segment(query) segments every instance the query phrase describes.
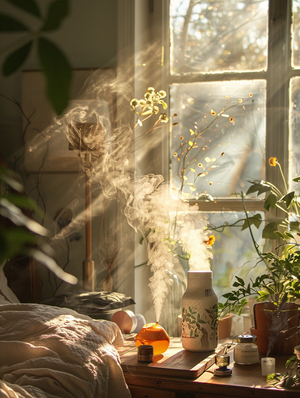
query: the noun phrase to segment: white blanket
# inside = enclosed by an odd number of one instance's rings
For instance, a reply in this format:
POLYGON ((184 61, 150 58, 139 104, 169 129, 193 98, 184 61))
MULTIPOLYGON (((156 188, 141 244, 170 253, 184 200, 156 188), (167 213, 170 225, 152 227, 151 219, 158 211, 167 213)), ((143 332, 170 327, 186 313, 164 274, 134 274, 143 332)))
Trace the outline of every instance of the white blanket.
POLYGON ((129 398, 130 394, 120 366, 118 353, 112 344, 121 345, 123 338, 117 325, 108 321, 97 321, 68 309, 36 304, 2 304, 0 308, 0 398, 129 398))

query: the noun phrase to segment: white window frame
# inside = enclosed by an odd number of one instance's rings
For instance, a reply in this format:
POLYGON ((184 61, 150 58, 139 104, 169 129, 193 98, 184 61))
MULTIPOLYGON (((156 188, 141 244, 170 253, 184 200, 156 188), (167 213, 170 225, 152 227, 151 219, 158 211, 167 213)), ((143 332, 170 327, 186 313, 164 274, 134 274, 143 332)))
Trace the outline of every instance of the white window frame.
MULTIPOLYGON (((266 106, 266 149, 265 158, 266 180, 283 189, 283 183, 277 169, 268 166, 268 159, 272 156, 278 157, 287 181, 289 174, 289 92, 290 78, 300 75, 300 69, 293 69, 291 65, 291 33, 288 28, 292 28, 292 0, 269 0, 268 65, 266 71, 240 73, 228 72, 205 74, 194 74, 183 76, 171 76, 169 72, 170 48, 169 21, 169 0, 119 0, 119 28, 122 53, 127 49, 126 59, 131 61, 130 73, 134 73, 134 91, 136 99, 141 97, 145 91, 145 85, 154 87, 158 90, 163 89, 168 92, 170 84, 183 82, 188 83, 226 80, 243 80, 262 79, 266 80, 267 91, 266 106), (144 54, 145 59, 144 66, 135 62, 136 53, 144 54), (154 58, 146 50, 153 47, 154 58), (158 63, 163 60, 161 67, 158 63)), ((225 208, 234 211, 243 211, 242 200, 229 199, 219 199, 214 203, 198 201, 200 210, 206 212, 212 211, 216 212, 221 211, 225 208)), ((168 134, 164 134, 167 138, 161 141, 160 151, 161 155, 161 164, 156 163, 155 168, 152 172, 163 175, 166 181, 169 179, 169 171, 170 151, 168 134)), ((263 199, 259 200, 247 199, 246 203, 248 211, 263 211, 263 199)), ((266 222, 278 216, 277 210, 266 213, 266 222)), ((141 262, 144 255, 136 257, 135 265, 141 262)), ((140 173, 144 172, 143 166, 138 165, 140 173)))

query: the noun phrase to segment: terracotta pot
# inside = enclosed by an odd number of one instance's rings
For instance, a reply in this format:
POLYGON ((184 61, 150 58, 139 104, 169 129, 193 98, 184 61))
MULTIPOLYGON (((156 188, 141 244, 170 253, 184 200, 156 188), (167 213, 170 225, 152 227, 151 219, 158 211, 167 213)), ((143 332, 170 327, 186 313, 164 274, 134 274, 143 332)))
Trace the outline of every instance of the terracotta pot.
POLYGON ((253 308, 254 316, 254 323, 255 327, 250 329, 250 333, 257 336, 257 344, 259 353, 269 355, 292 355, 294 351, 294 347, 300 344, 300 338, 297 333, 297 327, 299 324, 299 314, 298 305, 294 303, 284 303, 279 311, 273 303, 267 302, 262 303, 256 303, 253 308))
POLYGON ((218 336, 219 340, 225 339, 230 337, 231 335, 232 322, 233 314, 227 314, 226 316, 218 320, 218 336))

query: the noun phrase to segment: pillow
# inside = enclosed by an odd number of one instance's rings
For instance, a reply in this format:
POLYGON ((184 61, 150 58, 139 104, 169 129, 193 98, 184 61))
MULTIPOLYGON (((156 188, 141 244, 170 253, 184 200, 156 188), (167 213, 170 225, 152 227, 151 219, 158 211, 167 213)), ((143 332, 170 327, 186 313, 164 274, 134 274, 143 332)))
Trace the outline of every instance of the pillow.
POLYGON ((74 310, 78 312, 92 317, 93 318, 105 318, 119 309, 136 303, 134 301, 131 297, 126 297, 123 293, 100 291, 101 292, 70 291, 58 295, 44 302, 44 304, 62 307, 66 307, 74 310))

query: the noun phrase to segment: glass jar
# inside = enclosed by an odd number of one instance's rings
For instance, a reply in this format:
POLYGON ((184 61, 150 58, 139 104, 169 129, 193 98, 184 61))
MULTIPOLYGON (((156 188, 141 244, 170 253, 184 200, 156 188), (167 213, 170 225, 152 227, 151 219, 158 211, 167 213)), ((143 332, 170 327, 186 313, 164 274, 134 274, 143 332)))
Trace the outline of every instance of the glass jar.
POLYGON ((242 365, 248 365, 255 364, 259 362, 259 357, 258 348, 255 343, 258 338, 254 335, 237 335, 232 338, 238 342, 234 348, 234 359, 235 363, 242 365))

